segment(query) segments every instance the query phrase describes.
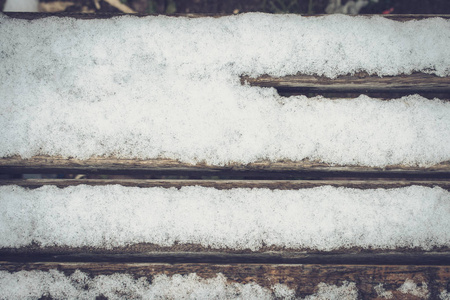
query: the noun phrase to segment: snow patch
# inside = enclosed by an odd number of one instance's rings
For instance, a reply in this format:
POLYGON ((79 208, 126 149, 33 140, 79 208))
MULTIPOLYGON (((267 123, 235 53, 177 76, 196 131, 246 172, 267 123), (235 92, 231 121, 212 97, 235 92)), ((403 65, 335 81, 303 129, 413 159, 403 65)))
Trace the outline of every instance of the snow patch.
POLYGON ((406 280, 398 289, 398 291, 402 292, 404 294, 410 294, 421 298, 426 299, 429 297, 429 293, 427 285, 425 282, 422 282, 422 285, 419 287, 414 281, 410 279, 406 279, 406 280))
POLYGON ((380 283, 380 284, 374 287, 375 290, 377 294, 377 296, 383 298, 388 299, 392 299, 393 297, 393 293, 390 291, 386 291, 383 286, 384 285, 380 283))
POLYGON ((0 186, 0 247, 20 247, 36 243, 42 246, 101 247, 109 248, 139 243, 152 243, 162 246, 191 243, 214 248, 248 249, 257 250, 264 245, 281 247, 317 249, 326 251, 345 247, 381 248, 416 247, 429 250, 435 247, 450 247, 450 192, 437 187, 431 188, 417 186, 395 189, 363 190, 325 186, 309 189, 291 190, 243 189, 220 190, 203 187, 185 187, 179 189, 125 187, 121 186, 85 186, 81 185, 60 189, 51 185, 31 190, 15 186, 0 186))
POLYGON ((450 300, 450 292, 446 291, 442 291, 440 294, 440 299, 443 300, 450 300))
MULTIPOLYGON (((282 284, 277 284, 272 290, 253 283, 242 284, 228 282, 226 277, 219 273, 215 278, 204 279, 193 273, 184 276, 180 275, 169 276, 163 275, 156 275, 150 283, 146 277, 135 279, 131 275, 117 273, 110 275, 100 275, 92 278, 77 269, 72 275, 67 276, 56 270, 51 270, 47 272, 39 271, 23 271, 12 273, 0 270, 0 299, 36 299, 42 297, 51 297, 55 299, 94 299, 99 296, 104 296, 110 299, 230 299, 276 299, 291 299, 295 295, 295 291, 282 284)), ((320 283, 318 292, 305 298, 309 300, 334 299, 357 299, 357 291, 355 283, 344 282, 341 287, 320 283)))
POLYGON ((320 97, 308 99, 304 96, 285 98, 279 96, 274 89, 250 87, 240 83, 239 76, 314 74, 331 77, 361 71, 382 76, 404 74, 420 71, 446 76, 450 75, 450 21, 439 18, 405 22, 397 22, 379 17, 351 17, 339 15, 310 18, 292 15, 270 15, 254 13, 219 18, 121 17, 105 20, 78 20, 70 18, 48 18, 31 21, 0 17, 0 141, 0 156, 59 155, 84 159, 97 155, 147 159, 165 157, 191 163, 204 162, 218 166, 234 162, 244 164, 260 160, 317 160, 333 164, 380 166, 401 164, 412 165, 430 165, 450 160, 450 103, 427 99, 414 95, 391 101, 381 101, 363 96, 354 100, 331 100, 320 97))

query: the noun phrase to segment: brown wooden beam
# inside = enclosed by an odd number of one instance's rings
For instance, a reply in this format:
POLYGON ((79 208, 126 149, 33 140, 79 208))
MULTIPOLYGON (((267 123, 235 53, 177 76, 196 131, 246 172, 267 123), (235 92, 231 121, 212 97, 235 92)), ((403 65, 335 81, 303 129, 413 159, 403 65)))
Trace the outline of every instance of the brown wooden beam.
POLYGON ((268 161, 261 161, 245 165, 233 164, 222 166, 199 164, 194 165, 169 159, 153 159, 149 160, 127 159, 107 158, 101 157, 84 160, 54 156, 35 156, 28 159, 17 157, 0 158, 0 173, 70 173, 83 174, 87 173, 108 174, 143 174, 159 176, 174 175, 184 175, 193 177, 212 176, 225 176, 249 178, 285 179, 292 178, 343 177, 387 177, 410 178, 425 178, 429 179, 438 178, 450 178, 450 161, 426 167, 394 165, 383 168, 360 166, 348 166, 332 165, 315 161, 306 160, 297 162, 287 161, 272 162, 268 161))
POLYGON ((256 251, 246 250, 220 249, 212 249, 196 244, 179 244, 169 247, 164 247, 153 244, 136 244, 131 246, 111 248, 81 247, 77 248, 65 247, 45 247, 31 246, 16 248, 6 248, 0 249, 1 258, 10 262, 91 262, 154 263, 212 263, 219 264, 242 263, 287 264, 339 264, 362 265, 450 265, 450 247, 444 247, 430 251, 425 251, 418 249, 400 249, 389 250, 381 249, 371 250, 354 248, 329 251, 321 251, 306 249, 287 249, 280 247, 264 247, 256 251))
POLYGON ((367 265, 356 266, 352 265, 313 265, 309 264, 299 265, 238 264, 221 265, 213 264, 165 264, 131 263, 58 263, 51 262, 43 263, 15 263, 0 261, 0 269, 12 272, 38 270, 45 271, 56 269, 69 276, 76 270, 80 270, 90 276, 107 275, 118 273, 131 274, 134 278, 145 277, 150 281, 157 275, 163 274, 170 276, 178 274, 184 275, 195 273, 202 278, 214 278, 220 273, 226 277, 228 283, 239 283, 244 284, 252 282, 269 289, 278 283, 286 285, 290 288, 295 290, 295 297, 303 297, 316 293, 321 282, 330 285, 342 286, 345 281, 355 283, 358 294, 358 299, 380 299, 376 289, 381 283, 384 290, 392 292, 393 299, 419 299, 410 294, 406 294, 397 290, 408 280, 423 287, 426 283, 429 299, 439 299, 440 293, 447 290, 447 286, 450 279, 450 266, 399 266, 383 265, 379 266, 367 265))
POLYGON ((268 87, 273 87, 277 89, 280 94, 285 95, 303 94, 311 96, 316 95, 321 95, 332 98, 339 97, 349 97, 358 96, 364 94, 374 97, 391 99, 413 94, 420 94, 429 98, 437 97, 443 99, 450 99, 450 77, 439 77, 434 75, 421 73, 414 73, 410 75, 388 76, 380 77, 363 72, 351 75, 340 76, 334 79, 331 79, 323 76, 303 75, 302 74, 282 77, 271 77, 267 75, 255 78, 244 76, 241 79, 242 84, 249 84, 253 86, 268 87))
MULTIPOLYGON (((55 16, 58 17, 67 17, 79 19, 106 19, 130 14, 118 13, 98 13, 94 14, 90 13, 79 13, 63 12, 53 13, 31 12, 4 12, 4 14, 12 18, 32 20, 37 19, 55 16)), ((401 21, 418 20, 437 17, 446 19, 450 19, 450 14, 392 14, 384 15, 357 15, 360 16, 365 16, 369 17, 376 16, 397 21, 401 21)), ((175 13, 168 16, 196 18, 202 17, 221 17, 234 15, 235 14, 213 13, 175 13)), ((131 14, 138 17, 155 16, 159 14, 131 14)), ((321 14, 316 15, 300 15, 306 17, 322 17, 328 15, 321 14)))

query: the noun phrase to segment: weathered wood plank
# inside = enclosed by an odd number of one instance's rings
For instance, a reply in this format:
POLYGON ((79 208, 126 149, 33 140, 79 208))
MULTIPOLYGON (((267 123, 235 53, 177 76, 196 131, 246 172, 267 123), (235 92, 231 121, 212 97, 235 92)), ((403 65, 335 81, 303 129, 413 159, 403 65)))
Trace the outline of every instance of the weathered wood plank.
POLYGON ((268 161, 261 161, 245 165, 233 164, 222 166, 199 164, 194 165, 169 159, 153 159, 149 160, 127 159, 105 158, 101 157, 82 160, 70 158, 43 156, 37 156, 27 159, 16 157, 0 158, 0 173, 74 173, 81 174, 86 173, 109 174, 152 174, 156 176, 169 175, 184 175, 199 179, 203 176, 225 176, 247 178, 258 178, 283 179, 296 178, 339 177, 342 176, 349 177, 362 175, 367 178, 373 177, 428 178, 450 178, 450 161, 427 167, 407 166, 398 165, 381 168, 358 166, 341 166, 306 160, 297 162, 287 161, 272 162, 268 161))
POLYGON ((213 249, 204 247, 200 245, 180 244, 170 247, 165 247, 149 244, 138 244, 124 247, 109 249, 102 249, 90 247, 77 248, 59 247, 50 247, 40 248, 33 246, 18 248, 0 249, 0 255, 3 260, 11 262, 114 262, 141 263, 214 263, 219 264, 242 263, 287 264, 340 264, 359 265, 363 264, 378 265, 445 265, 450 266, 450 248, 437 249, 429 252, 415 249, 398 249, 390 251, 382 250, 373 250, 351 249, 327 252, 311 251, 300 251, 296 249, 282 249, 278 247, 267 247, 253 252, 249 250, 213 249))
MULTIPOLYGON (((5 15, 14 18, 31 20, 54 16, 57 17, 69 17, 79 19, 105 19, 119 16, 130 15, 123 13, 98 13, 94 14, 90 13, 58 12, 59 13, 14 12, 4 12, 5 15)), ((371 17, 376 16, 402 22, 412 20, 418 20, 437 17, 446 19, 450 19, 450 14, 389 14, 385 15, 381 14, 382 15, 357 15, 360 16, 366 16, 371 17)), ((221 17, 234 15, 235 14, 213 13, 174 13, 167 16, 197 18, 203 17, 221 17)), ((137 17, 158 16, 158 14, 141 14, 137 13, 132 15, 137 17)), ((323 14, 316 15, 300 15, 306 17, 315 17, 328 16, 323 14)))
POLYGON ((450 77, 439 77, 434 75, 421 73, 414 73, 410 75, 390 76, 380 77, 363 72, 352 75, 340 76, 334 79, 321 76, 305 75, 300 74, 291 76, 279 77, 271 77, 266 75, 255 78, 245 76, 240 79, 243 84, 249 84, 253 86, 268 87, 275 87, 281 95, 287 95, 302 94, 325 95, 323 96, 331 95, 336 97, 342 94, 357 96, 364 94, 371 96, 390 99, 406 95, 417 94, 431 98, 435 97, 443 99, 450 99, 450 77))
POLYGON ((311 188, 327 185, 338 187, 356 188, 357 189, 398 188, 416 185, 430 187, 438 186, 442 188, 450 191, 450 180, 352 180, 194 180, 158 179, 12 179, 10 180, 0 180, 0 185, 15 185, 30 188, 37 188, 46 185, 53 185, 61 188, 83 184, 95 186, 100 185, 117 185, 139 187, 146 188, 150 187, 179 188, 186 186, 194 186, 213 187, 217 189, 248 188, 261 188, 285 190, 311 188))
POLYGON ((36 270, 46 271, 56 269, 69 276, 76 270, 80 270, 90 276, 109 275, 116 273, 124 273, 129 274, 136 278, 145 277, 151 281, 156 276, 162 274, 169 276, 179 274, 184 275, 195 273, 202 278, 215 278, 219 273, 224 275, 229 283, 239 283, 244 284, 252 282, 270 289, 276 284, 283 284, 290 288, 295 290, 295 296, 304 297, 318 292, 320 282, 330 285, 342 286, 345 281, 354 284, 357 291, 358 299, 380 299, 378 294, 380 283, 385 291, 392 292, 392 299, 420 299, 409 293, 403 293, 398 290, 407 280, 424 289, 430 299, 439 299, 440 294, 447 291, 447 287, 450 280, 450 266, 406 266, 400 265, 396 266, 350 265, 314 265, 310 264, 300 265, 237 264, 220 265, 216 264, 179 264, 117 263, 113 264, 107 263, 13 263, 1 261, 0 269, 12 272, 36 270))

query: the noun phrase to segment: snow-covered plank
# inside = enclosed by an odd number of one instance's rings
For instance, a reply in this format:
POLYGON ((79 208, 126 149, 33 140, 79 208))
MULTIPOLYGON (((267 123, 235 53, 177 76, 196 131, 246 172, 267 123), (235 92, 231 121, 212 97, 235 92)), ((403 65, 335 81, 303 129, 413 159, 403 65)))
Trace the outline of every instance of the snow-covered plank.
POLYGON ((161 247, 170 247, 178 245, 201 245, 200 251, 207 249, 233 249, 237 251, 256 251, 292 249, 296 251, 337 251, 341 249, 363 251, 408 249, 412 251, 433 251, 450 248, 450 192, 439 187, 412 186, 393 189, 359 189, 325 186, 307 189, 281 190, 238 188, 221 190, 208 187, 191 186, 178 188, 149 188, 127 187, 117 185, 97 186, 77 185, 61 189, 54 186, 46 186, 36 189, 27 189, 16 186, 0 186, 0 248, 18 248, 36 245, 40 247, 89 247, 100 249, 111 249, 142 244, 155 244, 161 247))
POLYGON ((296 162, 290 161, 261 161, 247 164, 231 163, 224 166, 201 163, 197 164, 186 163, 170 159, 124 159, 99 157, 86 159, 65 158, 58 156, 44 156, 40 155, 29 158, 11 157, 0 158, 0 173, 75 173, 79 174, 88 173, 113 174, 142 174, 159 176, 164 175, 190 176, 194 178, 204 176, 235 176, 253 178, 266 178, 271 179, 311 177, 355 176, 368 178, 373 177, 430 178, 448 178, 450 171, 450 161, 428 166, 414 166, 398 165, 388 166, 384 168, 363 166, 336 165, 306 160, 296 162))
POLYGON ((5 263, 0 264, 0 297, 5 298, 41 297, 68 298, 94 298, 98 296, 105 296, 111 299, 127 297, 152 299, 170 298, 235 299, 240 297, 247 299, 315 299, 446 299, 450 293, 448 286, 450 279, 450 266, 379 266, 365 265, 361 266, 349 265, 308 265, 231 264, 227 265, 207 264, 159 264, 139 263, 133 264, 113 263, 5 263))
POLYGON ((7 157, 17 155, 27 158, 37 155, 56 155, 86 159, 97 156, 142 159, 166 158, 192 164, 204 163, 223 166, 235 163, 245 165, 263 160, 276 161, 321 161, 331 165, 362 165, 382 168, 395 165, 430 166, 450 160, 449 103, 435 99, 431 100, 415 95, 384 101, 361 96, 356 101, 345 99, 308 98, 304 96, 282 97, 272 88, 261 88, 241 84, 240 77, 244 75, 256 77, 266 74, 279 77, 298 74, 317 74, 332 78, 361 71, 382 76, 427 72, 444 77, 450 75, 448 49, 450 26, 448 19, 438 18, 407 22, 397 22, 380 17, 362 17, 332 16, 312 18, 290 15, 244 14, 220 18, 120 17, 111 19, 83 20, 68 18, 51 18, 27 21, 1 16, 1 39, 10 42, 1 44, 2 50, 0 90, 2 118, 0 156, 7 157))
POLYGON ((201 180, 191 179, 187 180, 175 179, 120 179, 113 178, 109 179, 5 179, 0 181, 0 185, 15 185, 28 188, 37 188, 46 185, 53 185, 61 188, 70 186, 81 185, 112 185, 131 186, 145 188, 152 187, 175 188, 179 188, 187 186, 195 186, 210 187, 218 189, 247 188, 262 188, 282 190, 300 189, 317 187, 327 185, 335 187, 343 187, 359 189, 370 189, 383 188, 385 189, 398 188, 414 185, 430 187, 438 186, 446 190, 450 190, 450 180, 392 180, 381 179, 375 180, 364 180, 360 179, 344 180, 335 179, 325 180, 222 180, 215 180, 211 179, 205 180, 201 180))

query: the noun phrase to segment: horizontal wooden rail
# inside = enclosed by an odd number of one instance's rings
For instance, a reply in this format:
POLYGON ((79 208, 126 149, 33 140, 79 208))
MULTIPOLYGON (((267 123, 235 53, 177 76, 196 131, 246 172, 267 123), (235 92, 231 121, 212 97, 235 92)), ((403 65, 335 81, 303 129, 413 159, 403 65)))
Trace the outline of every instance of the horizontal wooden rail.
POLYGON ((38 188, 45 185, 53 185, 61 188, 83 184, 92 186, 103 185, 117 185, 146 188, 152 187, 175 188, 180 188, 186 186, 195 186, 212 187, 218 189, 247 188, 262 188, 284 190, 311 188, 327 185, 338 187, 343 187, 361 189, 374 189, 381 188, 388 189, 405 187, 415 185, 430 187, 438 186, 442 188, 450 191, 450 180, 202 180, 146 179, 113 179, 20 179, 0 180, 0 185, 15 185, 30 188, 38 188))
MULTIPOLYGON (((10 17, 30 20, 48 17, 69 17, 79 19, 105 19, 119 16, 130 15, 130 14, 121 13, 103 12, 94 14, 90 13, 66 12, 49 13, 33 12, 4 12, 4 14, 10 17)), ((423 19, 439 17, 439 18, 450 19, 450 14, 390 14, 386 15, 380 14, 382 15, 357 15, 360 16, 369 16, 367 17, 377 16, 392 20, 399 21, 419 20, 423 19)), ((176 13, 167 16, 197 18, 202 17, 213 17, 215 18, 235 15, 233 14, 203 13, 176 13)), ((158 14, 143 14, 137 13, 132 15, 137 17, 158 16, 158 14)), ((300 15, 306 17, 315 17, 328 16, 319 14, 317 15, 300 15)))
POLYGON ((19 157, 0 158, 0 173, 71 173, 82 174, 86 173, 109 174, 144 174, 158 176, 174 175, 179 176, 189 176, 193 178, 202 178, 202 176, 224 176, 246 178, 289 179, 332 177, 358 177, 363 176, 367 178, 386 177, 411 178, 422 178, 431 179, 442 178, 446 179, 450 178, 450 161, 427 167, 409 166, 390 166, 383 168, 360 166, 342 166, 304 160, 299 162, 285 161, 277 162, 263 161, 252 163, 246 165, 234 164, 223 166, 218 166, 203 164, 190 164, 168 159, 155 159, 147 160, 127 159, 105 158, 101 157, 84 160, 45 156, 37 156, 27 159, 23 159, 19 157))
POLYGON ((354 284, 357 291, 358 299, 379 299, 379 286, 392 293, 392 299, 420 299, 411 294, 403 293, 398 290, 407 280, 417 285, 425 288, 428 293, 429 299, 439 299, 440 294, 447 291, 448 279, 450 275, 450 266, 393 266, 389 265, 379 266, 366 265, 362 266, 348 265, 313 265, 309 264, 299 265, 236 264, 225 265, 207 264, 162 264, 140 263, 57 263, 53 262, 15 263, 0 261, 0 270, 5 270, 11 272, 36 270, 47 271, 56 269, 69 276, 78 269, 92 277, 99 275, 110 275, 116 273, 129 274, 135 278, 146 277, 150 282, 155 276, 163 274, 169 276, 179 274, 184 275, 195 273, 201 278, 215 278, 219 273, 226 277, 228 283, 239 283, 244 284, 252 282, 269 289, 278 283, 284 284, 289 288, 295 290, 295 297, 304 297, 318 292, 319 283, 330 285, 342 286, 345 282, 354 284))
POLYGON ((18 248, 6 248, 0 249, 1 259, 13 262, 108 262, 113 263, 117 262, 138 263, 212 263, 219 264, 242 263, 289 264, 322 264, 377 265, 445 265, 450 266, 450 248, 446 247, 429 251, 425 251, 418 249, 370 250, 353 248, 326 252, 322 251, 302 249, 284 249, 280 247, 265 247, 257 251, 207 248, 200 245, 180 244, 170 247, 163 247, 152 244, 137 244, 124 247, 109 249, 90 247, 73 248, 67 247, 50 247, 40 248, 36 246, 30 246, 18 248))
POLYGON ((414 73, 410 75, 389 76, 381 77, 363 72, 352 75, 340 76, 334 79, 321 76, 305 75, 297 75, 281 77, 271 77, 267 75, 255 78, 245 76, 240 79, 243 84, 249 84, 253 86, 268 87, 275 87, 281 95, 293 95, 297 94, 314 95, 321 95, 332 98, 335 97, 355 97, 363 94, 379 98, 386 98, 391 99, 413 94, 419 94, 426 97, 431 98, 435 97, 446 100, 450 99, 450 77, 440 77, 433 75, 421 73, 414 73))

